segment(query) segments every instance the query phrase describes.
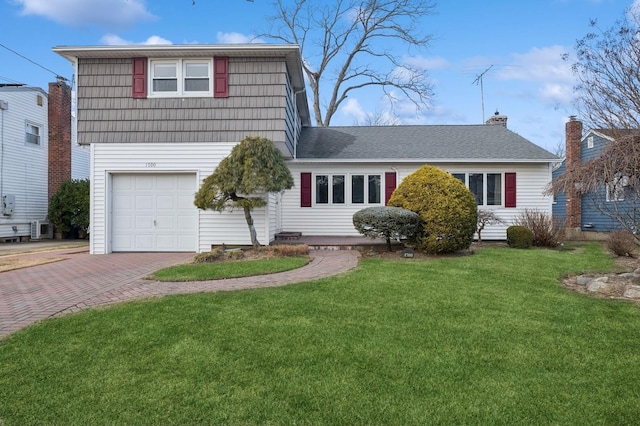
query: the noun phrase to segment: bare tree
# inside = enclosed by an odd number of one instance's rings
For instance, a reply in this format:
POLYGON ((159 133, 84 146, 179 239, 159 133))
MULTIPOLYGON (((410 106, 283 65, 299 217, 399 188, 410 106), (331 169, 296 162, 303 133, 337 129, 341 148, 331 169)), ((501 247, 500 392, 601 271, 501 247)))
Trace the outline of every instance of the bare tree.
POLYGON ((377 111, 369 113, 366 113, 362 121, 358 120, 355 120, 354 125, 357 126, 396 126, 401 125, 401 121, 399 117, 389 113, 377 111))
MULTIPOLYGON (((578 81, 575 90, 577 94, 576 105, 581 116, 588 126, 595 129, 640 129, 640 40, 638 36, 640 17, 636 9, 628 9, 618 21, 607 30, 600 30, 595 20, 591 22, 592 32, 576 42, 576 60, 571 66, 578 81)), ((565 60, 571 60, 571 56, 566 56, 565 60)))
POLYGON ((397 90, 408 99, 419 109, 429 104, 433 94, 425 70, 403 60, 403 52, 426 47, 432 39, 431 35, 422 33, 423 23, 422 18, 432 14, 435 6, 430 0, 334 0, 331 4, 309 0, 276 0, 277 13, 270 18, 273 25, 269 33, 260 36, 300 46, 304 57, 303 68, 308 79, 313 99, 313 110, 317 126, 328 126, 343 101, 353 92, 366 87, 378 86, 392 101, 396 98, 391 91, 397 90), (399 50, 397 41, 407 48, 399 50))
MULTIPOLYGON (((637 234, 640 229, 640 185, 638 180, 640 172, 640 59, 639 16, 637 10, 629 9, 610 29, 599 30, 596 20, 591 22, 593 31, 578 41, 576 45, 576 58, 572 67, 578 82, 575 91, 577 96, 576 103, 581 115, 588 126, 593 129, 599 129, 612 140, 598 156, 567 171, 553 183, 548 192, 553 193, 563 192, 570 194, 577 193, 589 199, 597 210, 616 221, 624 228, 637 234)), ((567 55, 564 60, 572 60, 567 55)))

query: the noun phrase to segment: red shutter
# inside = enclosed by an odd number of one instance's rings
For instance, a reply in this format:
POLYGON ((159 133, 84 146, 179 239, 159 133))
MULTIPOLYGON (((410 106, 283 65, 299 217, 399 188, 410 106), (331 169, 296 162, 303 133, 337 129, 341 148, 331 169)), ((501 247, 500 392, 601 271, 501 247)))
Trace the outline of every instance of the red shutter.
POLYGON ((214 97, 219 98, 225 98, 229 96, 228 87, 228 57, 214 57, 214 97))
POLYGON ((393 192, 396 188, 396 173, 394 172, 385 172, 385 205, 387 205, 390 198, 393 192))
POLYGON ((312 189, 311 185, 312 181, 311 177, 311 173, 303 172, 301 175, 301 207, 312 207, 312 189))
POLYGON ((505 173, 505 208, 516 208, 516 173, 505 173))
POLYGON ((147 58, 132 58, 132 98, 147 98, 147 58))

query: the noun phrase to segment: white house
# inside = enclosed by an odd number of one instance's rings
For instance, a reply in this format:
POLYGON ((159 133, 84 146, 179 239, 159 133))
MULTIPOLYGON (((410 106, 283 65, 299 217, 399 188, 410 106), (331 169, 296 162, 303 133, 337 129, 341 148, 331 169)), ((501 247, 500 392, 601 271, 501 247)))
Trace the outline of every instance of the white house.
POLYGON ((11 240, 30 235, 32 220, 46 220, 48 202, 48 95, 42 88, 19 86, 0 86, 0 209, 0 238, 11 240))
MULTIPOLYGON (((91 252, 97 254, 119 251, 208 251, 214 244, 250 244, 250 239, 243 213, 201 211, 193 206, 193 196, 201 183, 245 136, 261 136, 272 140, 285 156, 295 180, 294 189, 268 197, 268 206, 253 213, 259 241, 267 245, 280 232, 301 232, 305 235, 358 235, 350 222, 354 212, 367 206, 384 205, 394 188, 406 175, 425 163, 436 165, 462 179, 471 188, 482 208, 493 209, 507 221, 527 207, 551 213, 551 198, 542 194, 551 177, 551 164, 558 158, 507 129, 498 116, 498 124, 467 126, 311 127, 299 46, 295 45, 202 45, 57 47, 53 50, 71 61, 77 72, 78 143, 91 146, 91 252)), ((483 238, 505 239, 505 226, 484 230, 483 238)))
POLYGON ((71 89, 61 81, 49 84, 50 94, 40 88, 21 85, 0 85, 0 239, 6 241, 15 241, 26 238, 37 239, 51 237, 52 228, 47 221, 48 199, 63 180, 88 178, 89 164, 89 150, 76 145, 73 137, 71 115, 71 89))

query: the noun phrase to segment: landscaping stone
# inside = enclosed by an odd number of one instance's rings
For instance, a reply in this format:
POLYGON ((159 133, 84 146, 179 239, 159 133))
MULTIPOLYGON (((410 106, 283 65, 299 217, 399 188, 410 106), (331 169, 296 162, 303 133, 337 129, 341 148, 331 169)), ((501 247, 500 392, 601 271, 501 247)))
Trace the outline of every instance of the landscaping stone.
POLYGON ((608 277, 601 277, 591 280, 587 286, 587 290, 591 292, 605 292, 609 291, 610 287, 608 283, 608 277))
POLYGON ((623 297, 627 298, 640 299, 640 286, 636 285, 630 285, 625 291, 623 295, 623 297))
POLYGON ((577 277, 577 284, 582 285, 586 285, 590 283, 590 282, 594 280, 594 277, 591 277, 582 275, 577 277))
POLYGON ((619 277, 624 278, 628 278, 632 279, 637 277, 639 276, 632 272, 630 273, 623 273, 619 274, 619 277))

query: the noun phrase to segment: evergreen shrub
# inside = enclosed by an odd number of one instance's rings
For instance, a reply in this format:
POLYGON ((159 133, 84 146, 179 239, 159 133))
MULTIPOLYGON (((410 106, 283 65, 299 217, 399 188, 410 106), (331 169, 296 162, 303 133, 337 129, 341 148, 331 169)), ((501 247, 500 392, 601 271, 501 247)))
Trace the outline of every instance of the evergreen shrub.
POLYGON ((533 232, 527 227, 518 225, 514 225, 507 228, 507 243, 509 247, 516 248, 530 248, 533 243, 533 232))
POLYGON ((446 172, 433 166, 425 165, 403 179, 392 195, 388 205, 405 208, 418 214, 423 222, 421 232, 416 238, 416 248, 425 252, 433 254, 448 253, 466 249, 471 245, 477 224, 477 207, 474 196, 462 182, 446 172))

